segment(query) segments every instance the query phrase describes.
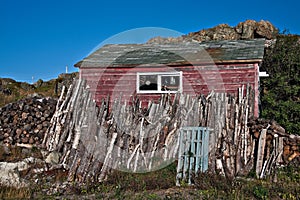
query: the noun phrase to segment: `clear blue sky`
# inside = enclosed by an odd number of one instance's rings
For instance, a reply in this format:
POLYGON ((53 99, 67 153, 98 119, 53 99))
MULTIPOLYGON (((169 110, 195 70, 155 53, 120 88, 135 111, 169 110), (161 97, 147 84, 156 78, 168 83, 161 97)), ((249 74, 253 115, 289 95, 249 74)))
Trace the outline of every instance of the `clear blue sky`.
POLYGON ((281 30, 287 29, 294 34, 300 34, 300 18, 299 12, 300 4, 298 0, 270 1, 255 0, 249 1, 223 1, 216 0, 212 1, 190 0, 153 0, 149 1, 135 0, 122 0, 118 1, 110 0, 104 1, 96 0, 0 0, 0 77, 9 77, 21 81, 31 82, 33 75, 35 81, 39 78, 46 80, 57 77, 57 75, 65 71, 65 65, 69 66, 69 71, 78 71, 72 66, 78 61, 88 55, 92 49, 111 36, 130 29, 145 27, 158 27, 171 29, 185 34, 224 23, 234 26, 240 22, 248 19, 261 20, 268 20, 281 30))

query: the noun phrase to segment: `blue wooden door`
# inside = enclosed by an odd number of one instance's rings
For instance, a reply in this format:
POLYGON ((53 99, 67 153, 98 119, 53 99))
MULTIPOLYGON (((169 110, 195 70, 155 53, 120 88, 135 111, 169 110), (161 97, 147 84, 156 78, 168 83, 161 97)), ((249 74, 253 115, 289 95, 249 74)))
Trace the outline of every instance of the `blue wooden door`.
POLYGON ((176 184, 179 185, 181 181, 187 181, 190 185, 193 174, 197 175, 199 171, 200 172, 205 172, 208 168, 209 141, 209 133, 210 129, 207 127, 184 127, 180 129, 179 140, 179 145, 178 160, 177 171, 176 184))

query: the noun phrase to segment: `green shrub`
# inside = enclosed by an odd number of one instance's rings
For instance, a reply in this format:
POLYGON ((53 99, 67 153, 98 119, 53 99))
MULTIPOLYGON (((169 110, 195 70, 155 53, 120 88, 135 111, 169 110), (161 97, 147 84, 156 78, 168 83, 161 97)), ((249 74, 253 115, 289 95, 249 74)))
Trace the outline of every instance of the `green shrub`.
POLYGON ((253 190, 254 196, 258 199, 263 199, 261 200, 268 199, 268 189, 262 186, 263 185, 259 185, 254 187, 254 192, 253 190))
POLYGON ((279 35, 274 47, 266 50, 261 68, 269 73, 270 77, 261 79, 261 104, 262 112, 261 114, 263 118, 272 119, 276 120, 279 124, 285 128, 288 133, 296 134, 300 134, 300 53, 300 36, 296 35, 279 35))

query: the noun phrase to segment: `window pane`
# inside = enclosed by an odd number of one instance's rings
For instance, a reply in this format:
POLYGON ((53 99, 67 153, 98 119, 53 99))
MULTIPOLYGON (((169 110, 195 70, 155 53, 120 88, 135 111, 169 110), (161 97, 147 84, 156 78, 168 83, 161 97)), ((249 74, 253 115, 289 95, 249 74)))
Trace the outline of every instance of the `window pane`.
POLYGON ((158 90, 157 79, 157 75, 140 75, 139 78, 139 90, 143 91, 148 90, 152 90, 156 91, 158 90))
POLYGON ((162 86, 161 90, 164 91, 177 91, 179 90, 180 80, 179 82, 180 78, 179 76, 161 76, 161 86, 162 86))

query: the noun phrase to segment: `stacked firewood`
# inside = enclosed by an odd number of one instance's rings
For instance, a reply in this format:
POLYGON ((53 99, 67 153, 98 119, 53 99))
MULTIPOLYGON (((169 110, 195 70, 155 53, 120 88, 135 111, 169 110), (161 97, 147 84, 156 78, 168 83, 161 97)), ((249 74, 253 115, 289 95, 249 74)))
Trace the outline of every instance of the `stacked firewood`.
POLYGON ((259 118, 255 119, 253 119, 249 121, 250 132, 252 133, 255 139, 259 139, 260 135, 260 130, 265 129, 267 129, 266 144, 267 148, 273 148, 272 143, 272 141, 276 138, 281 137, 283 138, 283 142, 282 151, 283 149, 282 158, 282 162, 286 163, 291 161, 295 158, 297 158, 300 154, 300 150, 299 146, 300 140, 300 136, 286 133, 285 129, 279 125, 279 124, 272 120, 268 120, 259 118))
POLYGON ((51 98, 43 98, 31 97, 12 103, 0 108, 0 142, 6 144, 28 144, 37 145, 41 144, 44 136, 50 124, 51 119, 55 110, 56 104, 56 100, 51 98))
MULTIPOLYGON (((256 144, 260 145, 263 144, 264 146, 261 153, 263 158, 265 161, 264 167, 263 167, 261 172, 268 171, 268 166, 272 166, 275 162, 275 161, 280 164, 286 164, 290 162, 295 159, 295 160, 300 161, 300 150, 299 146, 300 142, 300 136, 286 133, 285 129, 275 122, 276 121, 263 119, 257 118, 259 119, 251 119, 248 124, 249 128, 250 128, 250 132, 255 140, 260 141, 256 144), (264 132, 261 130, 265 130, 264 132)), ((264 175, 262 172, 262 176, 264 175)))

